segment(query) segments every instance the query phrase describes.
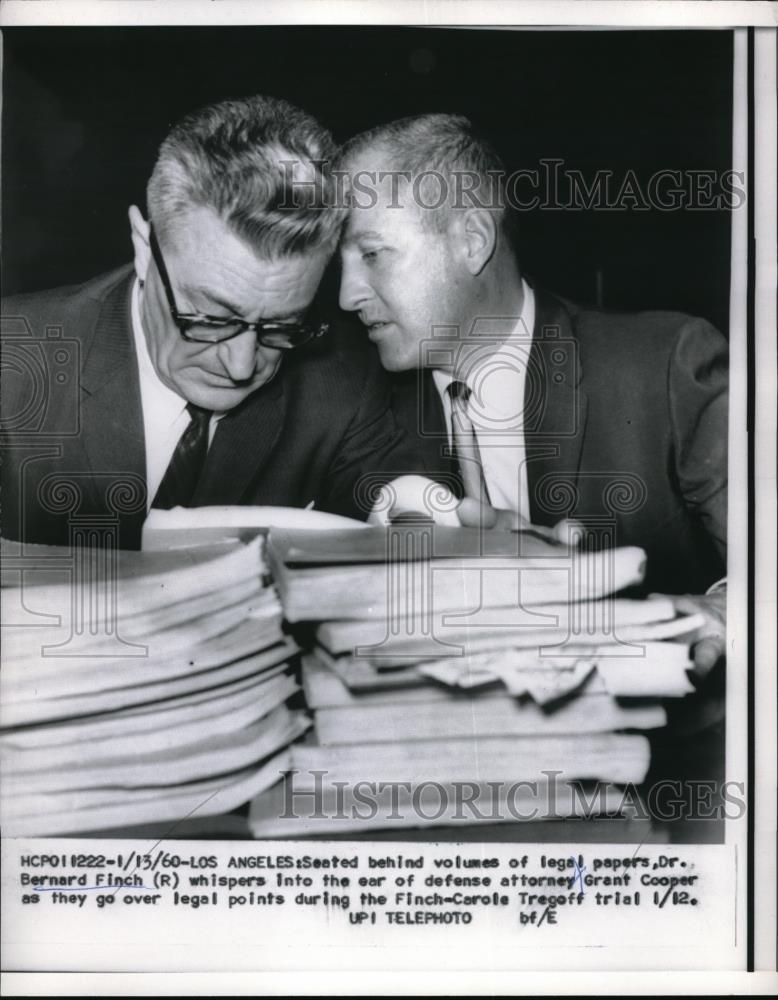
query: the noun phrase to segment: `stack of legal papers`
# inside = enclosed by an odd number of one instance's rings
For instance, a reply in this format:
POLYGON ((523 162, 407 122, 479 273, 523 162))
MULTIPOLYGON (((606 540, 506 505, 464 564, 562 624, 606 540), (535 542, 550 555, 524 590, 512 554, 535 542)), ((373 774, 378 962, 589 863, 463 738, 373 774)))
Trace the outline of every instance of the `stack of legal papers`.
POLYGON ((489 533, 436 527, 354 533, 272 532, 268 554, 288 620, 315 622, 314 640, 303 662, 303 687, 314 718, 314 733, 291 749, 291 789, 271 789, 253 801, 250 822, 256 836, 322 833, 480 821, 484 810, 458 808, 456 790, 464 781, 477 788, 476 802, 489 787, 490 820, 518 818, 505 797, 518 782, 527 819, 547 816, 553 796, 553 815, 581 815, 581 799, 572 782, 599 782, 594 811, 616 813, 622 800, 618 787, 643 782, 651 760, 647 732, 667 723, 662 699, 690 693, 688 637, 702 624, 696 615, 678 619, 669 599, 634 600, 613 595, 642 582, 645 558, 641 549, 627 548, 588 553, 526 535, 489 533), (424 809, 423 796, 439 796, 443 788, 445 803, 438 809, 424 809))
POLYGON ((274 590, 265 584, 264 541, 260 536, 247 544, 237 541, 164 552, 115 552, 106 547, 75 549, 4 544, 2 672, 0 676, 0 816, 5 836, 70 834, 214 815, 232 810, 275 782, 289 764, 287 746, 309 727, 305 714, 290 709, 286 702, 299 689, 288 664, 298 647, 281 631, 281 608, 274 590))

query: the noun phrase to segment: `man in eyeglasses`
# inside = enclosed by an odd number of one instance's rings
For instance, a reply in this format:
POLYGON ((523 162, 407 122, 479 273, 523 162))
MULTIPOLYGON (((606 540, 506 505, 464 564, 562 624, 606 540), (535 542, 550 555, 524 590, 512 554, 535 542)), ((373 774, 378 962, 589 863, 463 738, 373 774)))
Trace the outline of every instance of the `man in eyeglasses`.
POLYGON ((366 516, 357 499, 359 481, 412 471, 403 450, 404 437, 392 418, 380 364, 363 344, 313 319, 309 310, 338 238, 341 218, 327 165, 335 150, 331 137, 311 116, 283 101, 257 96, 210 106, 183 119, 164 140, 147 188, 148 220, 135 205, 129 213, 135 264, 75 287, 17 297, 4 303, 4 344, 9 362, 3 384, 5 441, 3 535, 37 542, 67 543, 71 519, 119 517, 121 546, 137 547, 148 508, 232 504, 312 506, 344 515, 366 516))

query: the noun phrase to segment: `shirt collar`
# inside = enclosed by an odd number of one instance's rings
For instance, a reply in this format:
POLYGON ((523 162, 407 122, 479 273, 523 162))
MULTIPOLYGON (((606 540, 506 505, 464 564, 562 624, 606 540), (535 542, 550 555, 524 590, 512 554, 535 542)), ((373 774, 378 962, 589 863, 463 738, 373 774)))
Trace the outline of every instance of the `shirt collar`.
POLYGON ((170 426, 179 418, 186 406, 187 401, 162 382, 158 375, 150 357, 141 318, 140 305, 140 286, 136 277, 132 291, 131 308, 132 325, 138 363, 142 399, 144 410, 149 416, 153 415, 153 424, 161 428, 170 426))

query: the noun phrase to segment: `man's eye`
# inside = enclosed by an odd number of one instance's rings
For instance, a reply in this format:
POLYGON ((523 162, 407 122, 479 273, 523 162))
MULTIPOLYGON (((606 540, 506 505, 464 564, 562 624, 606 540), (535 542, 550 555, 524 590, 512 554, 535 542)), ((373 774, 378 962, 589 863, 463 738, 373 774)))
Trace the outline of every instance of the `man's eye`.
POLYGON ((361 255, 363 260, 369 263, 371 263, 377 260, 380 252, 381 252, 380 248, 374 248, 376 249, 363 250, 361 255))

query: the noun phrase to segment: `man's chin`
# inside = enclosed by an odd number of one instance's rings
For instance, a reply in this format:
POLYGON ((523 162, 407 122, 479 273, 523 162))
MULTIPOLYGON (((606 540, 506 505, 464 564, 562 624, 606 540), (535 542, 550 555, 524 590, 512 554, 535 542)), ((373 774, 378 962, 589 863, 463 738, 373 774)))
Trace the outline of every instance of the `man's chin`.
POLYGON ((250 386, 214 387, 192 387, 187 390, 186 395, 187 400, 204 409, 216 412, 226 412, 235 408, 263 387, 265 382, 250 386))
POLYGON ((401 372, 409 370, 415 367, 413 359, 405 356, 400 352, 387 346, 379 345, 379 356, 382 366, 386 371, 393 372, 401 372))

